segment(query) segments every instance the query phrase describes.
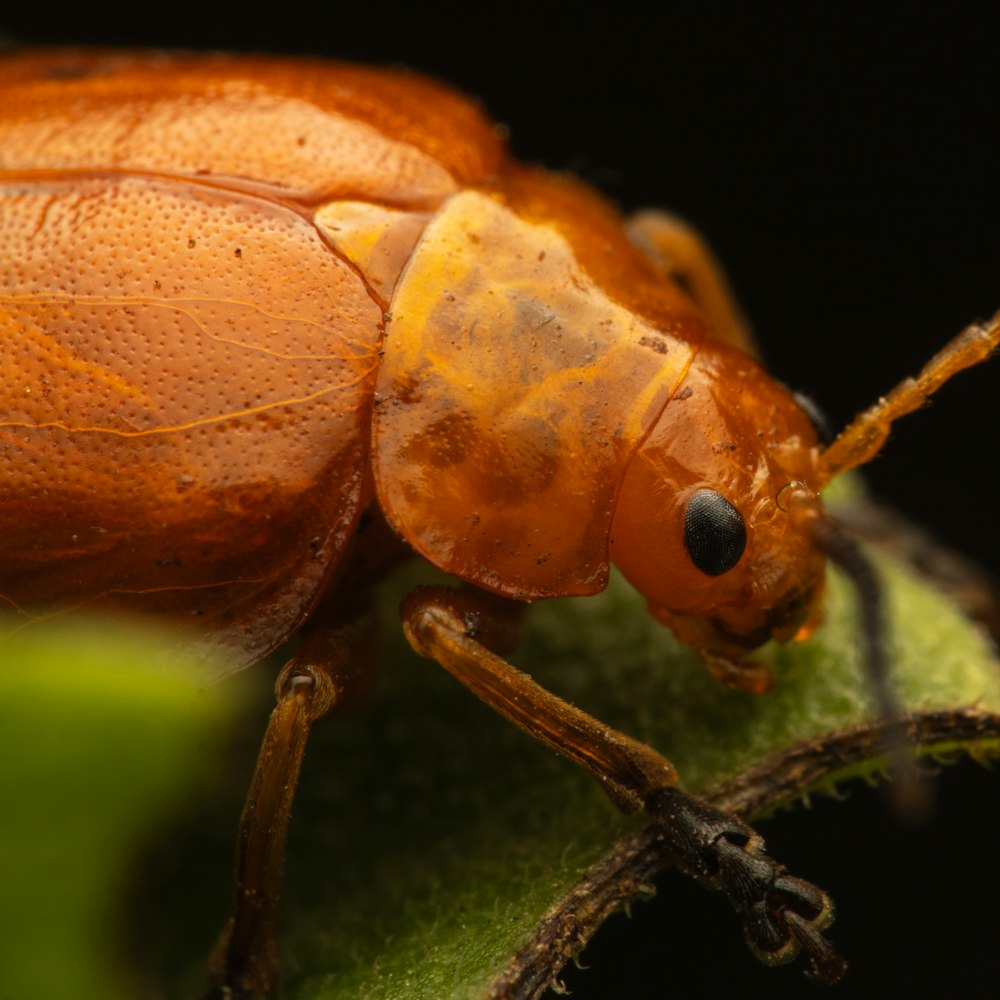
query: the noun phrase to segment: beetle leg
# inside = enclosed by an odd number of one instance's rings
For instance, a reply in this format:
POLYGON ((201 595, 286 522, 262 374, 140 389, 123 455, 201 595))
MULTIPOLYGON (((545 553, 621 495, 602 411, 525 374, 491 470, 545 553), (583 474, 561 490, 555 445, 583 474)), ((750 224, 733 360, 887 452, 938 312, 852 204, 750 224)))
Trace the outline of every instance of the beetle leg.
POLYGON ((278 954, 276 936, 277 913, 283 872, 287 827, 311 723, 322 716, 348 706, 366 691, 373 673, 373 618, 367 614, 352 623, 315 627, 305 638, 295 657, 281 670, 275 686, 276 704, 268 723, 240 822, 235 869, 235 912, 224 928, 210 958, 210 988, 204 1000, 236 1000, 267 995, 277 980, 278 954))
POLYGON ((783 868, 764 853, 762 840, 746 823, 677 787, 678 777, 673 765, 652 748, 605 725, 552 694, 487 647, 491 643, 489 620, 496 599, 489 595, 456 592, 444 587, 423 587, 406 596, 401 607, 404 631, 418 654, 437 661, 487 704, 551 749, 584 767, 624 812, 644 809, 663 832, 666 845, 681 869, 724 894, 742 919, 749 946, 765 963, 784 963, 805 951, 814 976, 826 982, 837 981, 847 966, 820 933, 833 919, 833 908, 825 894, 809 883, 786 875, 783 868))
POLYGON ((744 316, 722 267, 704 240, 696 230, 675 216, 659 210, 649 209, 635 213, 626 220, 626 230, 631 242, 644 252, 661 271, 682 286, 706 313, 716 338, 755 357, 760 356, 749 325, 744 316))

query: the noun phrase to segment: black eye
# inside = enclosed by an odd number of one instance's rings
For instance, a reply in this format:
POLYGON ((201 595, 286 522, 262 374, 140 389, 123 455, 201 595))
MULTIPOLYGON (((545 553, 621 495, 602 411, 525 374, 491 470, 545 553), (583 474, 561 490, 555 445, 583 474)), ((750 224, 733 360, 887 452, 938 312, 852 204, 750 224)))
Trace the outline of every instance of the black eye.
POLYGON ((746 547, 746 528, 741 514, 726 498, 713 490, 703 489, 695 493, 688 502, 685 513, 684 541, 688 552, 695 566, 707 575, 717 576, 731 570, 739 561, 746 547))
POLYGON ((805 413, 811 422, 821 444, 826 445, 831 444, 835 436, 832 431, 831 426, 825 414, 811 397, 799 392, 793 392, 793 399, 805 413))

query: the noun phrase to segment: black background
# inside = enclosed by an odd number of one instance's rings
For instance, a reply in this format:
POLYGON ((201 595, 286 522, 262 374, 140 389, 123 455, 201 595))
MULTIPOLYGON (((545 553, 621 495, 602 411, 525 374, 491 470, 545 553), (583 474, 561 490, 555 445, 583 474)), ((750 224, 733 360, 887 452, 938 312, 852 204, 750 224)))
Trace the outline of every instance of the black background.
MULTIPOLYGON (((697 223, 725 262, 775 375, 816 398, 836 428, 919 365, 964 324, 1000 309, 1000 66, 996 23, 961 5, 793 5, 658 3, 654 12, 607 2, 584 8, 508 4, 485 12, 433 4, 328 4, 321 15, 284 3, 263 14, 223 12, 203 4, 195 16, 159 4, 125 18, 88 7, 0 15, 9 34, 24 41, 169 46, 303 52, 377 63, 403 63, 446 79, 474 96, 511 131, 511 146, 521 158, 585 176, 628 211, 648 204, 666 207, 697 223)), ((874 794, 858 789, 846 805, 827 802, 767 824, 772 852, 832 892, 842 913, 832 935, 853 961, 852 975, 830 996, 995 996, 1000 977, 998 778, 967 764, 945 776, 936 819, 922 830, 906 831, 888 817, 874 794)), ((996 362, 961 376, 930 408, 904 420, 867 477, 877 493, 991 570, 1000 571, 994 480, 1000 366, 996 362)), ((616 916, 584 959, 593 971, 566 975, 575 997, 690 997, 822 994, 791 970, 762 970, 745 954, 733 923, 718 901, 674 878, 666 878, 656 904, 636 906, 632 922, 616 916)))

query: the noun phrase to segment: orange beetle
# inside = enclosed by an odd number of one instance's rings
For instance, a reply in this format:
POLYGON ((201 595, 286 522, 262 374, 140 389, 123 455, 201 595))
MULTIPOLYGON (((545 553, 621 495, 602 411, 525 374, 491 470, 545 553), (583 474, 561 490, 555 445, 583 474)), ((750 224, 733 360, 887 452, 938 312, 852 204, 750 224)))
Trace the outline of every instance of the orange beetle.
POLYGON ((27 623, 70 607, 159 615, 178 625, 188 653, 224 649, 235 669, 253 664, 305 627, 303 646, 285 669, 239 834, 236 910, 212 957, 212 996, 251 996, 269 992, 277 975, 274 924, 290 800, 310 723, 364 688, 369 636, 359 612, 366 586, 393 560, 414 553, 472 586, 464 592, 422 587, 402 604, 408 639, 520 727, 590 771, 623 809, 645 809, 673 841, 681 867, 713 881, 741 915, 750 946, 766 961, 788 961, 803 950, 819 978, 836 980, 844 964, 821 935, 833 912, 820 889, 784 874, 749 827, 679 789, 673 767, 662 756, 552 696, 500 657, 524 601, 601 591, 613 560, 647 599, 652 613, 694 647, 722 682, 759 693, 771 678, 745 656, 769 637, 789 641, 815 625, 827 557, 847 566, 867 599, 869 657, 885 710, 892 711, 878 626, 878 592, 863 558, 824 512, 817 495, 833 476, 874 456, 894 419, 918 406, 945 378, 987 356, 1000 338, 998 323, 972 327, 823 449, 805 411, 753 358, 753 346, 714 261, 691 231, 659 212, 624 221, 587 186, 511 162, 494 128, 471 103, 420 76, 311 61, 113 53, 43 52, 0 60, 0 225, 6 250, 0 268, 0 594, 27 623))

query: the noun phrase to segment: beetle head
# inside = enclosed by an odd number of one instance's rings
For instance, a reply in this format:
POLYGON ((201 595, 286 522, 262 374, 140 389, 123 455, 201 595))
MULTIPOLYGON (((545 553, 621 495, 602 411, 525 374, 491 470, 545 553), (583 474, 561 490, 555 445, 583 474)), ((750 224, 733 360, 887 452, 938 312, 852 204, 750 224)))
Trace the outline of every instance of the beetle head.
POLYGON ((748 652, 769 639, 787 641, 808 631, 817 621, 826 558, 817 540, 817 525, 826 519, 816 494, 820 484, 818 440, 813 425, 791 394, 742 353, 717 345, 703 347, 673 397, 631 461, 619 492, 611 533, 611 555, 616 564, 648 600, 651 612, 700 653, 708 666, 727 684, 759 691, 768 684, 765 670, 741 662, 748 652))

